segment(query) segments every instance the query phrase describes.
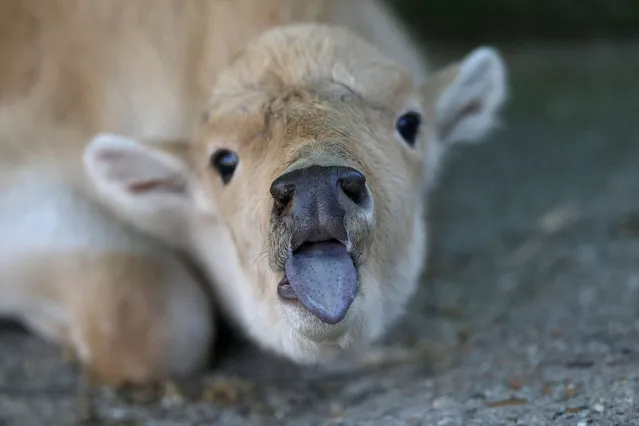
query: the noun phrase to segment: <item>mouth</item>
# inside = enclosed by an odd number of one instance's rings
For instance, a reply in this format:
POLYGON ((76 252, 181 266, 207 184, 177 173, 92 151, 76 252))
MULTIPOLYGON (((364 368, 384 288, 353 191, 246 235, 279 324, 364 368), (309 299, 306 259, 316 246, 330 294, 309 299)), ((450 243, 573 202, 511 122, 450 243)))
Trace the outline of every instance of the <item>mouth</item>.
POLYGON ((332 325, 336 324, 343 320, 356 296, 358 283, 358 272, 352 257, 344 244, 336 240, 315 242, 307 242, 289 254, 285 267, 284 275, 278 286, 278 293, 281 299, 291 302, 298 302, 308 311, 323 322, 332 325))

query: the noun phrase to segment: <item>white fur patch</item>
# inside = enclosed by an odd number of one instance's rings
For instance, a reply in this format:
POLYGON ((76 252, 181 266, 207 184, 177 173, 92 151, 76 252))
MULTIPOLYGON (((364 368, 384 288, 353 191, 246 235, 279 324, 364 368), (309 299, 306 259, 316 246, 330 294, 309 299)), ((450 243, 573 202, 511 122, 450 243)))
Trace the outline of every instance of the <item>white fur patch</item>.
POLYGON ((190 373, 204 361, 213 337, 214 319, 211 310, 211 304, 207 295, 196 280, 191 276, 189 271, 175 258, 167 259, 166 268, 166 275, 164 279, 165 290, 168 307, 164 320, 168 339, 168 346, 166 350, 166 364, 170 374, 183 375, 190 373))
POLYGON ((147 249, 147 244, 111 219, 105 216, 98 208, 51 177, 27 170, 8 179, 1 192, 0 201, 0 315, 24 318, 28 325, 50 338, 68 325, 70 320, 61 301, 40 297, 37 291, 28 287, 24 280, 30 269, 39 267, 28 260, 33 253, 57 253, 79 250, 91 253, 98 253, 106 251, 141 251, 147 249))
POLYGON ((0 200, 0 258, 10 257, 12 253, 27 252, 34 249, 49 249, 55 251, 63 251, 81 249, 101 251, 114 250, 125 248, 129 250, 137 245, 141 246, 137 239, 128 237, 129 231, 107 216, 96 206, 79 194, 46 176, 41 176, 34 172, 21 175, 3 190, 0 200))

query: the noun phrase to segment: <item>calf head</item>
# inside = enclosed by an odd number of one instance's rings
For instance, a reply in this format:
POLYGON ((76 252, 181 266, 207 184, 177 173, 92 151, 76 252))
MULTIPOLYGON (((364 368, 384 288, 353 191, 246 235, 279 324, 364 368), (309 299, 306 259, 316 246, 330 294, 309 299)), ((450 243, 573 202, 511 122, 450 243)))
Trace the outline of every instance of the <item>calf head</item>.
POLYGON ((199 129, 192 140, 171 146, 109 134, 98 135, 86 148, 85 169, 106 204, 136 226, 172 244, 184 243, 206 268, 219 293, 222 305, 257 343, 299 362, 322 362, 349 348, 361 347, 377 337, 400 314, 417 285, 426 255, 425 194, 434 182, 442 154, 456 142, 478 140, 492 128, 506 93, 505 70, 500 56, 491 48, 478 48, 463 60, 430 76, 423 87, 416 86, 408 73, 372 46, 343 28, 309 24, 283 27, 269 31, 250 44, 218 77, 199 129))

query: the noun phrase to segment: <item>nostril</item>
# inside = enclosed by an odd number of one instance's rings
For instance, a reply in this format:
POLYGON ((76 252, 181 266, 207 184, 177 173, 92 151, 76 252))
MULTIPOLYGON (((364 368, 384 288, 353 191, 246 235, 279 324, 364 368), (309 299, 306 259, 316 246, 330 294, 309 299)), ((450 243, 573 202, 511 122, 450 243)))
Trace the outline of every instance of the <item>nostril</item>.
POLYGON ((295 185, 289 181, 276 179, 272 184, 270 188, 270 192, 273 198, 279 207, 283 207, 287 205, 291 200, 294 194, 295 190, 295 185))
POLYGON ((342 190, 351 200, 357 204, 361 204, 364 200, 366 196, 366 179, 364 175, 358 171, 354 170, 350 170, 340 177, 338 182, 342 190))

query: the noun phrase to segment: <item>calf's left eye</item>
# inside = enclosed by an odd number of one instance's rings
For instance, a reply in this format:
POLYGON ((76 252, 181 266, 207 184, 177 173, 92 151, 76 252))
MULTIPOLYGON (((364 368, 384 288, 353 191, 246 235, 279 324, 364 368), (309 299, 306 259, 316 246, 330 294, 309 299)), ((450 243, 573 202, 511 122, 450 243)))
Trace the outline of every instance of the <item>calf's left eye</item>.
POLYGON ((416 112, 407 112, 398 118, 395 125, 397 131, 404 141, 410 146, 414 146, 417 137, 421 123, 421 115, 416 112))

